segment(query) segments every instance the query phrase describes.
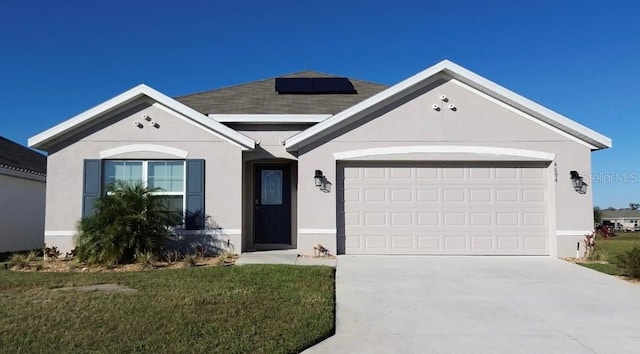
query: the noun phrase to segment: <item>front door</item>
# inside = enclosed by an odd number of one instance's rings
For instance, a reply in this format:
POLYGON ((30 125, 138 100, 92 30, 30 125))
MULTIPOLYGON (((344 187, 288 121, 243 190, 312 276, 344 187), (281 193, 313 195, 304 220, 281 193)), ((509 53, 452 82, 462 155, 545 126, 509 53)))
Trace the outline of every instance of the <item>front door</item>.
POLYGON ((254 243, 259 244, 291 244, 291 199, 290 168, 286 165, 259 165, 255 167, 254 176, 254 243))

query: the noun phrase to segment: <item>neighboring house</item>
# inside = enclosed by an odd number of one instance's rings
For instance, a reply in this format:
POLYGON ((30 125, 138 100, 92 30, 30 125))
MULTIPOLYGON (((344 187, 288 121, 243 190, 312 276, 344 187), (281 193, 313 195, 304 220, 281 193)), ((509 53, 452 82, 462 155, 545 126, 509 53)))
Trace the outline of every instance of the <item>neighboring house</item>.
POLYGON ((49 152, 46 227, 46 243, 70 249, 77 220, 92 212, 92 203, 115 178, 164 187, 168 205, 189 215, 203 213, 211 219, 206 225, 201 218, 190 218, 181 234, 186 240, 207 235, 239 252, 255 250, 291 248, 308 255, 318 243, 337 254, 446 254, 571 256, 583 235, 593 229, 592 193, 578 177, 591 174, 591 152, 610 147, 612 140, 449 61, 443 61, 391 87, 313 72, 304 72, 176 98, 169 97, 145 85, 139 85, 30 139, 29 146, 49 152))
POLYGON ((0 136, 0 224, 3 228, 0 232, 0 253, 38 249, 42 249, 44 241, 45 201, 46 156, 0 136))
POLYGON ((619 210, 602 210, 602 224, 610 226, 614 228, 614 230, 631 231, 635 231, 639 230, 640 216, 640 210, 624 209, 619 210))

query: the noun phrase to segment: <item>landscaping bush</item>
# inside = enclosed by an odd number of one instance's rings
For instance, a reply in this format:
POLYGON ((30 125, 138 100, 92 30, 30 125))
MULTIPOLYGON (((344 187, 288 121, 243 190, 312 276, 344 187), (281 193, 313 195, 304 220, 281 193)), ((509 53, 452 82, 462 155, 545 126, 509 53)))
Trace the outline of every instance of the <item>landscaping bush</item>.
POLYGON ((617 265, 622 269, 625 275, 635 278, 640 278, 640 247, 636 246, 635 247, 618 256, 616 260, 617 265))
POLYGON ((607 261, 606 255, 604 251, 600 249, 593 249, 588 251, 585 255, 584 260, 590 262, 603 262, 607 261))
POLYGON ((21 269, 28 268, 29 264, 29 260, 27 255, 18 253, 13 253, 9 259, 9 266, 14 268, 17 269, 21 269))
POLYGON ((161 196, 153 194, 159 189, 149 189, 138 184, 134 185, 118 181, 108 187, 105 195, 97 199, 94 205, 94 214, 80 220, 77 227, 76 245, 77 257, 80 261, 97 264, 132 263, 135 259, 135 255, 141 253, 159 254, 169 234, 168 227, 180 223, 181 214, 169 211, 161 196))
POLYGON ((152 252, 146 252, 144 253, 137 253, 135 257, 136 259, 136 263, 140 265, 142 269, 152 269, 155 267, 156 257, 152 252))
POLYGON ((182 261, 183 266, 186 267, 193 267, 197 265, 198 263, 199 257, 195 254, 189 254, 185 255, 182 261))
POLYGON ((31 251, 27 254, 26 259, 27 263, 29 263, 36 260, 38 256, 38 252, 36 251, 31 251))

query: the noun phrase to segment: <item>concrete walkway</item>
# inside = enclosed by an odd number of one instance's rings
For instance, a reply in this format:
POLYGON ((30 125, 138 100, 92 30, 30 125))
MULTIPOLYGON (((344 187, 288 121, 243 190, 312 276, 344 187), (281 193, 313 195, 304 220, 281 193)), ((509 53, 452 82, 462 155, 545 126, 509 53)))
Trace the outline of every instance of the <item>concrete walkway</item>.
POLYGON ((297 250, 277 250, 275 251, 266 251, 246 252, 242 253, 236 261, 235 265, 252 264, 278 264, 301 265, 322 265, 336 267, 336 259, 306 257, 298 255, 297 250))
POLYGON ((336 335, 309 349, 305 353, 640 353, 640 286, 560 260, 547 257, 474 257, 338 256, 336 285, 337 313, 336 335))

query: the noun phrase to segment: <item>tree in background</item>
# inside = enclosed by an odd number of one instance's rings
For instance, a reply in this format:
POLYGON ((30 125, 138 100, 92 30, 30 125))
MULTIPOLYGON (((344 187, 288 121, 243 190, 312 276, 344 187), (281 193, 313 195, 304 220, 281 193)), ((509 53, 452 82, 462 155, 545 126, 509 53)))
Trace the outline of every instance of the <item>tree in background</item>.
POLYGON ((629 203, 629 207, 633 210, 638 210, 640 208, 640 204, 634 203, 629 203))
POLYGON ((598 206, 594 206, 593 209, 594 223, 597 224, 601 224, 603 215, 602 211, 598 206))

